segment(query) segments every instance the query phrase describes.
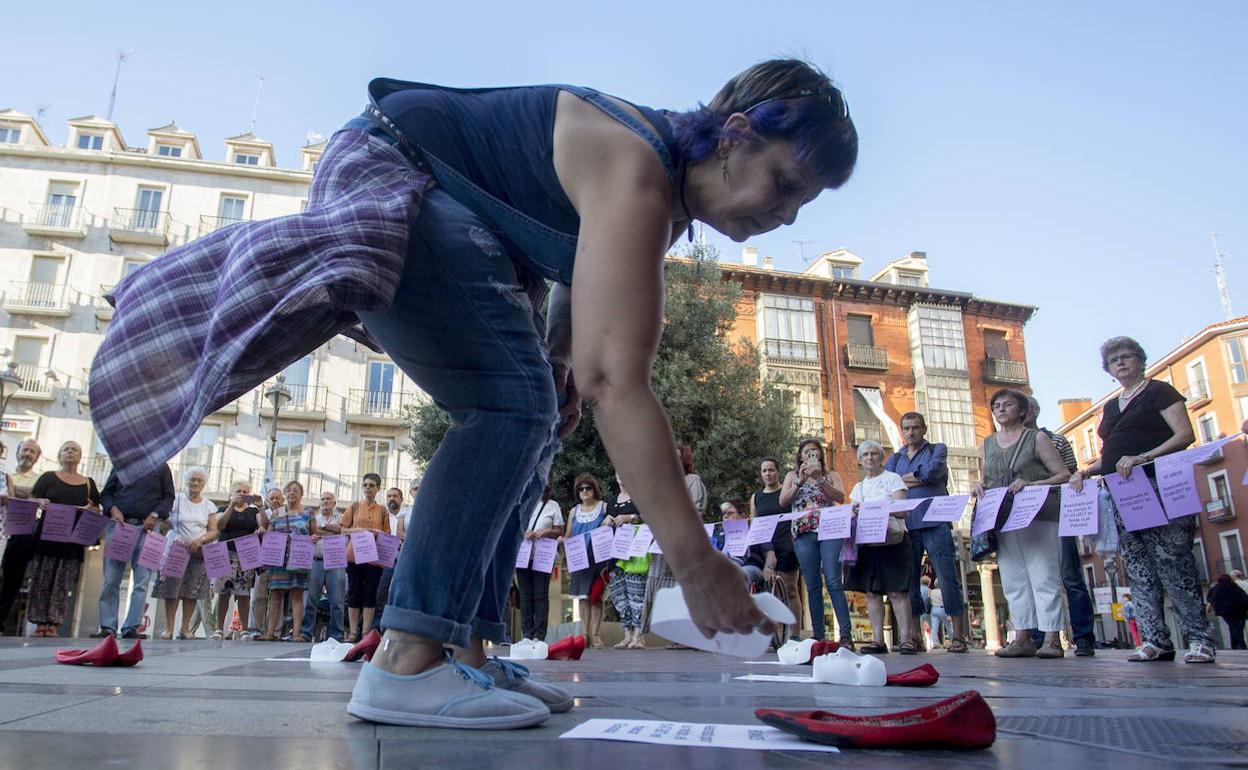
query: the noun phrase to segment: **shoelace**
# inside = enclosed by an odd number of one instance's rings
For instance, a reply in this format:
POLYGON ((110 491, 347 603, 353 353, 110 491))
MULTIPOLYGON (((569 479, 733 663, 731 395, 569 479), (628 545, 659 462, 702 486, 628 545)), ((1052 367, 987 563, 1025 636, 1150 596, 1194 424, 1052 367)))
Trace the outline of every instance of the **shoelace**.
POLYGON ((530 671, 527 667, 508 660, 504 660, 497 657, 490 658, 502 669, 509 682, 515 681, 517 679, 527 679, 530 675, 530 671))
POLYGON ((446 663, 454 668, 454 669, 461 677, 478 685, 486 689, 493 688, 493 681, 488 675, 473 667, 461 663, 455 660, 448 651, 446 658, 446 663))

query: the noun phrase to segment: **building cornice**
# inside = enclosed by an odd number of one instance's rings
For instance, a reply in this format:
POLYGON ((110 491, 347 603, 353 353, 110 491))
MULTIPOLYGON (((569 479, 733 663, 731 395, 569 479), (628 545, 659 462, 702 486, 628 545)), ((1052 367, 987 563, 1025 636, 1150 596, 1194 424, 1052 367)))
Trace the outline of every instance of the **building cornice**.
POLYGON ((59 147, 40 147, 12 144, 0 144, 0 156, 8 156, 63 161, 70 160, 88 163, 98 163, 140 167, 205 174, 220 174, 244 178, 292 182, 308 184, 312 176, 311 172, 267 166, 252 166, 199 159, 177 158, 133 152, 119 152, 96 150, 81 150, 59 147))

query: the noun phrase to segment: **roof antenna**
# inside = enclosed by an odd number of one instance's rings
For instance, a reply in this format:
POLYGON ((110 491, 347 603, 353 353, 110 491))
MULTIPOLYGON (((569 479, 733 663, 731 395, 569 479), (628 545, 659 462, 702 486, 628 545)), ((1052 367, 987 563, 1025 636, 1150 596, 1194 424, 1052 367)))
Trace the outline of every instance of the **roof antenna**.
POLYGON ((1211 237, 1214 254, 1214 270, 1225 321, 1234 317, 1230 292, 1223 260, 1224 256, 1218 245, 1216 233, 1212 233, 1211 237))
POLYGON ((249 132, 254 134, 260 104, 261 94, 265 77, 263 76, 259 76, 257 90, 249 132))
POLYGON ((136 51, 133 48, 125 51, 119 51, 116 56, 117 62, 114 79, 110 95, 106 119, 112 123, 117 93, 117 87, 122 64, 136 51))

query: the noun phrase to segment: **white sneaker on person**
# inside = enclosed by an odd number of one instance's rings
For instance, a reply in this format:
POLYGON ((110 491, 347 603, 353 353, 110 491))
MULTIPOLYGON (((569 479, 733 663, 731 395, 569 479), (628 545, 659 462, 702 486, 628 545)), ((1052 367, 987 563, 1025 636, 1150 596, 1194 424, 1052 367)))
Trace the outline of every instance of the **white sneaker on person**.
POLYGON ((417 675, 398 675, 387 672, 370 662, 365 664, 355 685, 347 710, 352 716, 368 721, 394 725, 470 729, 513 729, 537 725, 549 718, 551 712, 540 700, 518 692, 494 687, 491 678, 479 670, 455 661, 448 656, 445 663, 417 675))
POLYGON ((569 711, 573 708, 574 700, 570 693, 556 686, 531 680, 530 670, 525 666, 495 657, 489 659, 479 670, 491 678, 496 687, 527 695, 540 701, 553 713, 561 713, 569 711))

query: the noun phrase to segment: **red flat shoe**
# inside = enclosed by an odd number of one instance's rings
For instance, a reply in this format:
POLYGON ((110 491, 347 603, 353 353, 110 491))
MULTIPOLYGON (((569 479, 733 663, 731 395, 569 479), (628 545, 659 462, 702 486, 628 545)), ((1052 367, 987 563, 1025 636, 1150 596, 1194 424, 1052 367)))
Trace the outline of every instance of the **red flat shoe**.
POLYGON ((845 748, 920 748, 981 749, 991 746, 995 740, 995 716, 977 691, 967 691, 943 701, 917 709, 890 714, 872 715, 840 715, 820 710, 810 711, 759 709, 754 714, 764 723, 810 741, 845 748))
POLYGON ((349 662, 361 659, 369 661, 379 645, 381 638, 381 634, 376 628, 370 631, 351 648, 345 656, 344 660, 349 662))
POLYGON ((547 660, 580 660, 583 653, 586 648, 586 640, 584 636, 568 636, 549 646, 547 660))
POLYGON ((825 641, 821 640, 815 642, 811 649, 811 660, 807 663, 813 663, 814 658, 824 655, 837 652, 841 646, 840 642, 830 641, 825 641))
POLYGON ((104 638, 94 647, 87 650, 79 649, 62 649, 56 651, 55 658, 57 663, 68 665, 80 665, 107 666, 113 665, 119 654, 115 638, 110 635, 104 638))
POLYGON ((886 684, 894 686, 915 687, 922 687, 934 685, 939 679, 939 673, 931 664, 925 663, 908 671, 896 674, 891 674, 887 676, 886 684))
POLYGON ((121 667, 133 667, 143 660, 144 654, 141 645, 141 640, 136 639, 134 644, 128 651, 117 656, 111 665, 121 667))

